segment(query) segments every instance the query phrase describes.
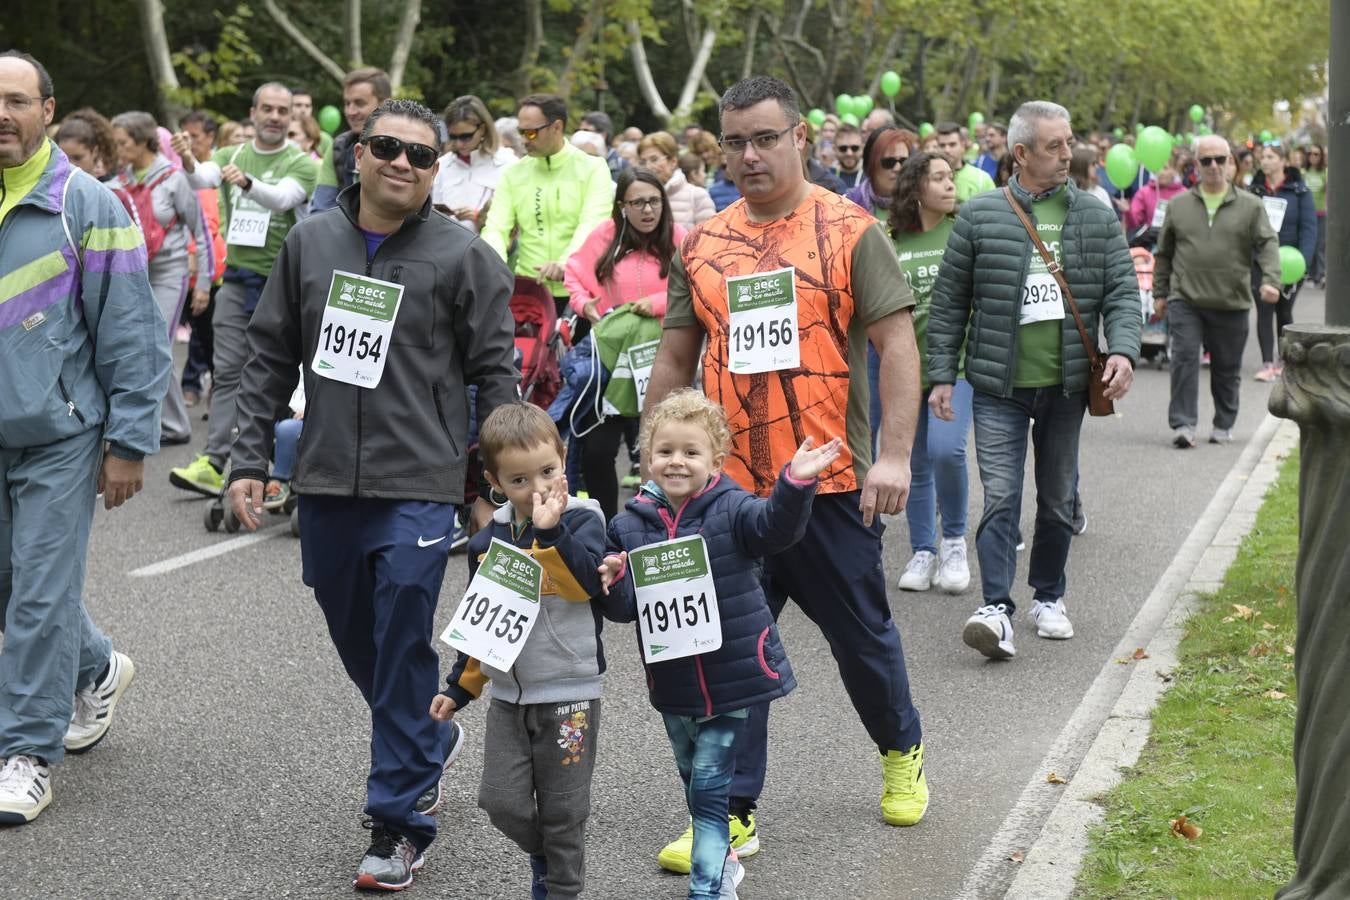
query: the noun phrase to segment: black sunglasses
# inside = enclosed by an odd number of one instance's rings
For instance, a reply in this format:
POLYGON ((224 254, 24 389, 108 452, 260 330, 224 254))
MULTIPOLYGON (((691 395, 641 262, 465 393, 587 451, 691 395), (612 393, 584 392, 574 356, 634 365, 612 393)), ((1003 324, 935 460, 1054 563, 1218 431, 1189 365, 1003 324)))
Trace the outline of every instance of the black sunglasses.
POLYGON ((1223 166, 1227 161, 1228 157, 1224 154, 1219 156, 1204 156, 1198 157, 1199 164, 1203 167, 1208 167, 1212 165, 1223 166))
POLYGON ((477 135, 482 126, 481 123, 471 131, 459 133, 447 133, 447 140, 450 142, 461 143, 470 140, 477 135))
POLYGON ((880 164, 882 168, 889 169, 893 169, 901 167, 907 161, 908 157, 885 156, 880 158, 880 164))
POLYGON ((420 169, 430 169, 438 160, 438 152, 433 148, 425 144, 406 142, 388 135, 375 135, 363 141, 377 160, 391 161, 396 159, 405 152, 410 166, 420 169))

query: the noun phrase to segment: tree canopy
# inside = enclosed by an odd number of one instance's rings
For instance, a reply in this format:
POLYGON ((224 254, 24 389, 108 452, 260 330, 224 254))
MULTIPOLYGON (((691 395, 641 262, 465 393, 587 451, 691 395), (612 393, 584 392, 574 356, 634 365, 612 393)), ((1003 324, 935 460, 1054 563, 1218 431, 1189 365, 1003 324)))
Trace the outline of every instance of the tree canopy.
POLYGON ((239 0, 225 8, 183 0, 50 0, 42 15, 10 18, 5 41, 40 58, 55 78, 59 110, 91 105, 109 113, 137 107, 171 115, 189 106, 203 106, 231 119, 246 115, 252 88, 265 79, 306 85, 320 105, 341 103, 340 73, 360 63, 390 70, 400 92, 439 108, 459 94, 477 93, 500 115, 514 111, 514 98, 538 89, 563 93, 577 112, 601 107, 618 121, 652 129, 691 120, 710 125, 718 92, 749 72, 779 75, 795 86, 805 107, 832 109, 835 94, 869 94, 885 105, 878 83, 882 72, 893 69, 903 79, 893 107, 907 122, 965 119, 971 111, 1004 118, 1025 98, 1053 99, 1069 108, 1079 129, 1129 127, 1139 120, 1185 131, 1189 106, 1199 103, 1211 113, 1216 131, 1272 126, 1272 102, 1321 91, 1326 81, 1329 0, 1292 4, 1267 0, 1214 0, 1202 9, 1165 0, 1016 0, 508 0, 425 3, 421 0, 239 0))

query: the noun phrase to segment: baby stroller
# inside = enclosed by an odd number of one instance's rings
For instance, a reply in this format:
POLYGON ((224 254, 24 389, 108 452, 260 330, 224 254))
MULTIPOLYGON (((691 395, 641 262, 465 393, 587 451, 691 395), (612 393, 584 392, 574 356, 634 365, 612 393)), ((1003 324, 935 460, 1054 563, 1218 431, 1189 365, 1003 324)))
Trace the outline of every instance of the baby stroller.
POLYGON ((1138 282, 1143 324, 1141 335, 1141 358, 1160 368, 1168 361, 1168 333, 1166 319, 1156 315, 1154 309, 1153 285, 1154 257, 1150 251, 1142 247, 1133 247, 1130 251, 1138 282))
POLYGON ((522 399, 546 409, 557 395, 561 384, 559 363, 566 349, 567 323, 557 317, 555 300, 545 287, 533 279, 516 277, 509 310, 515 323, 515 343, 518 365, 522 375, 520 387, 522 399))

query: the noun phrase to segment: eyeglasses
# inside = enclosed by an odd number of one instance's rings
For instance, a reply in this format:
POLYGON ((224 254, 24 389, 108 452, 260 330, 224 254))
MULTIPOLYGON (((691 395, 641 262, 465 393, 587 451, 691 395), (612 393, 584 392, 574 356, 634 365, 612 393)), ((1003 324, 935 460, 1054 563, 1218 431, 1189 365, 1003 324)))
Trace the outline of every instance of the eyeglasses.
POLYGON ((397 138, 386 135, 377 135, 369 138, 364 141, 376 159, 384 161, 393 161, 405 152, 410 166, 420 169, 429 169, 437 162, 438 154, 435 149, 425 144, 405 142, 397 138))
POLYGON ((836 145, 836 151, 839 153, 856 153, 860 152, 862 148, 861 145, 836 145))
POLYGON ((1228 157, 1225 155, 1217 156, 1204 156, 1198 157, 1198 162, 1202 167, 1219 166, 1226 164, 1228 157))
POLYGON ((519 133, 526 141, 533 141, 537 139, 540 133, 552 126, 556 122, 549 122, 544 125, 537 128, 518 128, 519 133))
POLYGON ((468 141, 477 135, 483 126, 480 124, 471 131, 459 133, 447 133, 447 141, 453 143, 460 143, 468 141))
POLYGON ((753 143, 757 151, 770 151, 777 146, 782 136, 795 128, 797 123, 793 123, 785 128, 776 132, 758 134, 748 139, 733 138, 729 139, 724 138, 719 140, 718 144, 724 153, 729 156, 738 156, 744 153, 748 145, 753 143))
POLYGON ((623 201, 623 205, 636 212, 659 209, 662 204, 662 198, 658 197, 648 197, 650 198, 623 201))
POLYGON ((638 161, 641 166, 649 169, 664 164, 670 157, 663 155, 658 157, 650 157, 640 158, 638 161))
POLYGON ((896 169, 901 167, 907 161, 908 157, 903 157, 885 156, 880 159, 880 164, 882 168, 889 169, 896 169))
POLYGON ((0 110, 7 109, 12 112, 21 114, 29 111, 35 103, 42 102, 49 98, 45 96, 35 97, 24 94, 14 93, 0 96, 0 110))

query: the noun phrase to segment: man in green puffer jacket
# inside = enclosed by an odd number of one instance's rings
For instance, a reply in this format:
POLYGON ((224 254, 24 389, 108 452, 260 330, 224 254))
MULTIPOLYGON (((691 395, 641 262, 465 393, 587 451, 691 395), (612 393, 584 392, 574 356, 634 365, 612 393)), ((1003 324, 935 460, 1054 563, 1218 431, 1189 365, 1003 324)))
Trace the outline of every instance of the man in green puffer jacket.
POLYGON ((1258 197, 1232 187, 1224 173, 1231 151, 1225 138, 1212 135, 1199 138, 1195 153, 1200 166, 1200 184, 1170 201, 1155 254, 1154 292, 1156 314, 1166 316, 1171 341, 1169 425, 1173 430, 1173 445, 1180 449, 1194 448, 1198 411, 1199 368, 1201 344, 1212 354, 1210 378, 1215 410, 1210 443, 1230 443, 1239 405, 1242 355, 1247 341, 1252 304, 1251 261, 1255 258, 1261 272, 1260 299, 1270 304, 1280 300, 1279 240, 1258 197))
MULTIPOLYGON (((1076 484, 1079 434, 1087 399, 1089 360, 1066 302, 1018 216, 1001 191, 974 196, 961 206, 932 295, 928 333, 930 406, 941 419, 953 420, 952 391, 964 342, 967 380, 972 384, 975 437, 985 501, 976 541, 985 604, 965 623, 963 641, 989 658, 1008 659, 1014 656, 1011 591, 1015 570, 1028 430, 1035 442, 1037 511, 1029 578, 1036 602, 1030 613, 1039 637, 1064 640, 1074 635, 1063 601, 1076 484)), ((1096 343, 1099 320, 1104 326, 1108 359, 1103 377, 1109 398, 1122 398, 1131 386, 1133 365, 1139 354, 1141 322, 1136 276, 1116 213, 1067 180, 1074 139, 1067 110, 1056 104, 1034 100, 1021 106, 1011 121, 1007 140, 1019 168, 1010 185, 1015 199, 1030 216, 1041 239, 1063 271, 1091 339, 1096 343)))

